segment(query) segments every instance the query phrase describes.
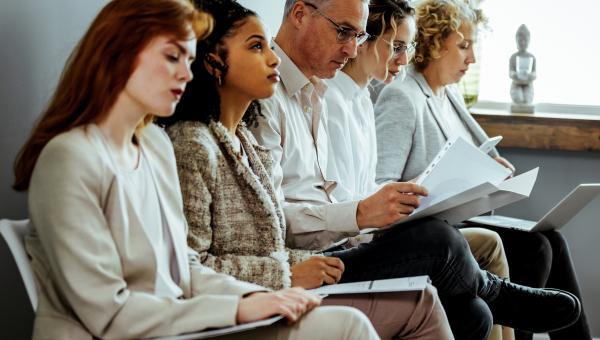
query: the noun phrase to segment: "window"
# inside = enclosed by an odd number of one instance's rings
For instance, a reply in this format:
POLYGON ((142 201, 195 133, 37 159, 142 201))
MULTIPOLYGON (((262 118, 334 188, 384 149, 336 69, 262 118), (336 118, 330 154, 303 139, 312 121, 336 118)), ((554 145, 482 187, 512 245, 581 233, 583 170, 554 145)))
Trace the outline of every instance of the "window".
MULTIPOLYGON (((522 24, 526 24, 531 34, 528 51, 536 57, 537 67, 537 78, 534 82, 534 103, 547 108, 589 106, 598 106, 591 111, 600 115, 600 95, 597 83, 600 79, 600 41, 598 37, 600 30, 600 0, 573 0, 566 2, 539 0, 486 0, 481 3, 481 8, 489 19, 490 30, 481 34, 479 40, 481 44, 480 67, 480 87, 479 98, 480 102, 497 102, 510 103, 509 57, 517 50, 515 36, 518 27, 522 24), (554 104, 545 105, 540 103, 554 104)), ((576 109, 570 112, 583 112, 576 109)))

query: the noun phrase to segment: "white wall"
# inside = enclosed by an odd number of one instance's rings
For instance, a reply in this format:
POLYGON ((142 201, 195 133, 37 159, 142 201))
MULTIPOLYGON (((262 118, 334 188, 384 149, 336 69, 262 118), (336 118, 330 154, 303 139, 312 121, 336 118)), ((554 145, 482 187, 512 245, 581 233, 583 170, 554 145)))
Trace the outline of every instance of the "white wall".
POLYGON ((45 1, 23 0, 2 0, 0 5, 0 68, 2 76, 0 80, 0 97, 2 121, 0 127, 0 218, 22 218, 27 215, 25 195, 16 193, 9 188, 13 181, 12 166, 16 154, 28 135, 34 122, 45 106, 56 84, 68 55, 100 8, 105 4, 107 0, 61 0, 45 1))
POLYGON ((256 12, 265 22, 271 32, 272 36, 275 36, 278 30, 282 20, 283 15, 283 11, 285 0, 238 0, 239 3, 248 8, 256 12))

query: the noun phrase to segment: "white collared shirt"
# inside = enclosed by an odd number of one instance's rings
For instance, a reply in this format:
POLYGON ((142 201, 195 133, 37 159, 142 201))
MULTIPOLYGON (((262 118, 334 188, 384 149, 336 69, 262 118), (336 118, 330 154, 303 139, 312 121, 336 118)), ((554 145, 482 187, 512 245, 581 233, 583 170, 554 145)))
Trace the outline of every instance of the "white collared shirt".
POLYGON ((358 201, 353 201, 338 203, 331 193, 337 184, 326 177, 328 157, 327 110, 323 97, 326 87, 322 80, 316 78, 308 79, 278 45, 273 42, 276 54, 282 59, 279 67, 281 82, 277 86, 273 96, 261 102, 263 115, 259 120, 259 126, 252 129, 257 141, 269 150, 274 161, 273 174, 274 186, 282 200, 287 226, 293 237, 305 233, 326 231, 329 236, 311 243, 295 243, 299 247, 316 248, 327 245, 336 238, 338 233, 357 233, 356 212, 358 201))
POLYGON ((325 95, 328 111, 329 155, 327 169, 327 176, 338 183, 333 192, 335 198, 340 201, 357 200, 362 199, 376 192, 381 187, 376 184, 377 144, 373 104, 370 99, 370 94, 366 88, 361 88, 350 76, 343 72, 338 72, 337 76, 327 81, 328 89, 325 95))

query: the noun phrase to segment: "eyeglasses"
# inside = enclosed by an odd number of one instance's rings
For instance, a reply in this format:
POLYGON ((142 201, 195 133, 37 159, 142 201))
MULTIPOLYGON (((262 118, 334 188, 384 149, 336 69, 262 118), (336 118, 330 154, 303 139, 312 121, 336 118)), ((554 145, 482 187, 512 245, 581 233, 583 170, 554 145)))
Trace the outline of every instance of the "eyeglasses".
POLYGON ((352 40, 352 39, 356 39, 358 45, 362 44, 368 39, 370 35, 366 32, 358 32, 351 28, 342 26, 338 24, 329 17, 319 10, 317 6, 309 2, 303 1, 306 5, 314 9, 319 15, 328 20, 331 24, 335 26, 337 33, 337 39, 338 43, 343 44, 348 42, 352 40))
POLYGON ((407 45, 402 42, 400 42, 396 44, 391 44, 390 42, 386 41, 388 44, 392 45, 393 51, 393 57, 391 57, 395 59, 398 58, 403 54, 406 52, 408 55, 412 55, 415 51, 416 43, 412 42, 407 45))
POLYGON ((393 46, 394 56, 396 58, 400 56, 402 54, 406 52, 408 55, 412 55, 415 51, 416 45, 415 41, 408 44, 400 43, 397 45, 393 46))

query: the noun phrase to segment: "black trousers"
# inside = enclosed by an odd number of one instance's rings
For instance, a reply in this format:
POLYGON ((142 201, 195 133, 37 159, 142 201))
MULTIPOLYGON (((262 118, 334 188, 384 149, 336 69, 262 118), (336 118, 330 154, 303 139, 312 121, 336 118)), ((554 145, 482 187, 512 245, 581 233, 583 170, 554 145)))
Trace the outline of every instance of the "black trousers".
MULTIPOLYGON (((532 233, 511 229, 477 225, 477 226, 496 231, 501 237, 507 257, 511 281, 523 285, 539 288, 555 288, 567 291, 577 296, 582 303, 581 293, 567 242, 562 235, 556 231, 538 232, 532 233)), ((549 333, 551 340, 588 340, 592 339, 590 330, 584 310, 582 309, 581 318, 571 326, 561 330, 549 333)), ((532 339, 532 333, 516 331, 516 340, 527 340, 532 339)))
POLYGON ((500 280, 495 276, 480 269, 461 233, 452 226, 434 219, 424 219, 415 222, 393 228, 377 237, 372 242, 350 249, 323 253, 324 255, 340 258, 346 266, 341 282, 349 282, 421 275, 429 275, 438 292, 456 339, 487 339, 493 320, 492 314, 486 302, 495 299, 500 288, 500 280))

